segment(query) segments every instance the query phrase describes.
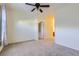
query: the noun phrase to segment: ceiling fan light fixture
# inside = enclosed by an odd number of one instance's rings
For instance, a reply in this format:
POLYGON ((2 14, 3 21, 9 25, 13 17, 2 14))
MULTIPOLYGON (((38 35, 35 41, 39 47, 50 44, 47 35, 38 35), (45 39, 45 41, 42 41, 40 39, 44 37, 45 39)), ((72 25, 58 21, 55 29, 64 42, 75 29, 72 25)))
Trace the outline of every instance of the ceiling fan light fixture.
POLYGON ((24 4, 34 6, 37 8, 34 8, 30 11, 32 12, 36 9, 40 11, 42 14, 43 10, 38 8, 43 7, 50 7, 50 5, 42 5, 39 3, 34 4, 26 3, 24 4))

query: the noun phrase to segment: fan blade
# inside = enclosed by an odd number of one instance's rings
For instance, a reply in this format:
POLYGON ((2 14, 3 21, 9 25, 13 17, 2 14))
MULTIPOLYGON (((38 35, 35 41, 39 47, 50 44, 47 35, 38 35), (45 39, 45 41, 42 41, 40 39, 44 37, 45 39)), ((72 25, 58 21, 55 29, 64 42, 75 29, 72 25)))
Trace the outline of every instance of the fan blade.
POLYGON ((40 10, 41 14, 43 11, 41 8, 40 10))
POLYGON ((40 7, 51 7, 48 5, 40 5, 40 7))
POLYGON ((32 12, 37 8, 35 8, 30 11, 32 12))
POLYGON ((29 3, 25 3, 25 4, 33 6, 36 6, 34 5, 29 3))

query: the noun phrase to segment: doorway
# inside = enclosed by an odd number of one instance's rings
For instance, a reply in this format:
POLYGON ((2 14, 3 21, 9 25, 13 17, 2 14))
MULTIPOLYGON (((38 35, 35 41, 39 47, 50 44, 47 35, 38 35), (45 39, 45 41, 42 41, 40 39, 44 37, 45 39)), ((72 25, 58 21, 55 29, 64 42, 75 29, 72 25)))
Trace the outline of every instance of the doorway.
POLYGON ((40 21, 38 24, 38 38, 41 39, 50 40, 48 39, 53 40, 54 40, 55 34, 55 25, 54 16, 47 16, 45 20, 44 21, 40 21))
POLYGON ((44 23, 42 21, 38 23, 38 38, 40 39, 44 39, 44 23))

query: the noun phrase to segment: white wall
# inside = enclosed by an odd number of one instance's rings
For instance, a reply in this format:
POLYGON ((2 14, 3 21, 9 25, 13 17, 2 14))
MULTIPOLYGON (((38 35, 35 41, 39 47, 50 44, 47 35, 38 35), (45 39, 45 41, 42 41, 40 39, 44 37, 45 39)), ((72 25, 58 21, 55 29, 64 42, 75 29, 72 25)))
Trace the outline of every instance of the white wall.
POLYGON ((59 10, 56 11, 56 40, 55 40, 57 44, 63 45, 67 47, 68 47, 79 50, 79 4, 72 4, 65 6, 59 10))
MULTIPOLYGON (((12 4, 7 4, 7 7, 6 8, 7 8, 7 36, 8 36, 8 43, 16 43, 16 42, 28 41, 28 40, 38 40, 38 28, 37 28, 37 21, 36 21, 37 19, 34 17, 35 15, 28 14, 27 11, 25 12, 25 11, 18 10, 21 9, 18 7, 17 9, 15 8, 18 5, 14 4, 13 6, 12 4), (30 16, 32 16, 30 17, 30 16), (18 8, 19 8, 19 9, 18 8), (29 16, 30 15, 30 16, 29 16)), ((19 5, 19 4, 18 4, 19 5)))

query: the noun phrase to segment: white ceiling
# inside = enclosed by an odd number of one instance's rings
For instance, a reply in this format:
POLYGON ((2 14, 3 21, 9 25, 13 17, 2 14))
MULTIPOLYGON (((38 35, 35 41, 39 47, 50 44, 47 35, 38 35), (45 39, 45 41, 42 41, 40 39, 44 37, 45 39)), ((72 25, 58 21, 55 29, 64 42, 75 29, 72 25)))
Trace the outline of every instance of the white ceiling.
MULTIPOLYGON (((24 3, 9 3, 11 4, 6 4, 12 7, 10 8, 17 9, 18 10, 27 12, 28 10, 28 12, 32 10, 34 7, 34 6, 25 5, 24 3)), ((40 3, 43 4, 49 4, 50 6, 50 8, 42 8, 43 11, 44 9, 44 11, 49 9, 53 11, 56 10, 58 10, 68 5, 69 4, 64 4, 56 3, 58 4, 54 3, 40 3)), ((34 3, 33 2, 33 4, 34 4, 34 3)))
MULTIPOLYGON (((58 12, 59 10, 63 10, 61 9, 63 8, 74 5, 79 5, 79 4, 73 4, 69 3, 71 4, 65 3, 40 3, 43 4, 49 4, 50 6, 50 8, 41 8, 43 11, 43 13, 37 12, 36 10, 33 12, 30 11, 35 7, 33 6, 25 5, 25 3, 8 3, 10 4, 6 4, 8 8, 10 8, 12 10, 17 10, 17 11, 25 13, 25 15, 28 15, 24 17, 30 17, 28 18, 32 17, 36 17, 37 13, 40 13, 37 15, 41 16, 45 16, 49 14, 53 14, 52 15, 55 13, 56 14, 55 12, 58 12)), ((33 2, 33 4, 34 4, 34 3, 33 2)))
MULTIPOLYGON (((22 18, 26 19, 27 18, 32 18, 41 17, 39 18, 43 19, 47 16, 50 15, 54 15, 56 11, 57 11, 68 5, 69 4, 65 4, 55 3, 41 3, 43 6, 43 4, 46 5, 47 4, 51 6, 48 8, 41 8, 43 11, 43 13, 37 12, 36 10, 33 12, 30 11, 34 8, 34 6, 26 5, 24 4, 26 3, 8 3, 6 4, 9 11, 10 10, 12 12, 14 11, 12 11, 13 9, 16 13, 17 11, 23 13, 22 18)), ((34 4, 34 3, 33 2, 33 4, 34 4)))
MULTIPOLYGON (((28 12, 32 10, 34 7, 34 6, 25 5, 25 3, 8 3, 7 5, 11 6, 11 8, 16 9, 22 11, 27 11, 25 12, 29 11, 28 12)), ((39 3, 42 4, 49 4, 50 6, 50 8, 41 8, 45 10, 43 11, 50 9, 54 11, 62 9, 64 7, 66 7, 73 4, 71 3, 39 3)), ((77 5, 77 3, 73 3, 76 5, 77 5)), ((33 4, 34 4, 34 3, 33 2, 33 4)), ((1 5, 1 4, 0 3, 0 5, 1 5)), ((78 5, 79 5, 79 4, 78 3, 78 5)))

